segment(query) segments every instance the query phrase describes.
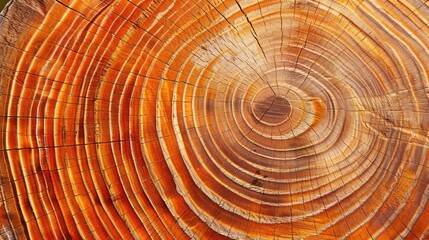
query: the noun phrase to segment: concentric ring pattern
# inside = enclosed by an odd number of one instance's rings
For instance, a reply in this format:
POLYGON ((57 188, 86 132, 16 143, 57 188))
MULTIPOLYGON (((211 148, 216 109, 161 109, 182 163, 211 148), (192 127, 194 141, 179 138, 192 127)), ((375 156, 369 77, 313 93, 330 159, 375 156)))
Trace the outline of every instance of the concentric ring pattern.
POLYGON ((333 239, 338 238, 361 239, 429 239, 429 134, 429 3, 417 1, 349 1, 185 0, 168 1, 146 0, 51 0, 29 1, 17 0, 8 5, 1 18, 0 154, 1 158, 1 237, 11 239, 88 239, 222 239, 333 239))

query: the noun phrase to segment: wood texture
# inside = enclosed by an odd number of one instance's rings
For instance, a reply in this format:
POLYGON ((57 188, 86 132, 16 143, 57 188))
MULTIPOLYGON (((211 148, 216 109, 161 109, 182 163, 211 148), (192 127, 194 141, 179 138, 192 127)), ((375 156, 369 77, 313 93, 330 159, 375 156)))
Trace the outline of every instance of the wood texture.
POLYGON ((429 77, 429 3, 420 1, 370 1, 288 0, 284 1, 250 0, 196 0, 192 1, 124 0, 15 0, 5 8, 0 18, 0 239, 224 239, 429 239, 429 77))

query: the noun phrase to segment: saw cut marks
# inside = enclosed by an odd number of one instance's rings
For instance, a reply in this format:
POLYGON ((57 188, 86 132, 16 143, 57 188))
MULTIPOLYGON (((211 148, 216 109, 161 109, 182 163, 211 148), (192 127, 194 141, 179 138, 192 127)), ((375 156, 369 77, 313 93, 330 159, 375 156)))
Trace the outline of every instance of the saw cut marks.
POLYGON ((142 0, 43 0, 35 1, 13 0, 3 11, 0 18, 0 239, 15 239, 425 239, 429 238, 429 4, 418 1, 238 0, 168 1, 142 0))

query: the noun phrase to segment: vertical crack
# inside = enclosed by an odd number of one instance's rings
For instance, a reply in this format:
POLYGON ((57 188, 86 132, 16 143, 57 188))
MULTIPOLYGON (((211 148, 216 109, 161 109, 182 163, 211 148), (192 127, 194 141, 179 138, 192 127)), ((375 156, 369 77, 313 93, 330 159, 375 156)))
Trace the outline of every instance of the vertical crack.
MULTIPOLYGON (((266 56, 265 52, 262 47, 262 46, 259 41, 256 30, 255 29, 253 25, 247 15, 243 10, 240 4, 237 0, 235 0, 235 1, 243 15, 244 15, 247 21, 251 27, 252 29, 252 35, 256 41, 263 55, 266 62, 268 62, 268 60, 266 56)), ((269 83, 267 79, 266 82, 271 90, 276 97, 277 95, 270 83, 269 83)))

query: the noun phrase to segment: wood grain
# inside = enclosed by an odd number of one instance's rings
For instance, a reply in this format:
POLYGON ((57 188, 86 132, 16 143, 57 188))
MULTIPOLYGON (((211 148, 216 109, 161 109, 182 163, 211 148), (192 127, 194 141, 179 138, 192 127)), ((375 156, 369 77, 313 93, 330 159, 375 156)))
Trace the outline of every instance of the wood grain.
POLYGON ((6 239, 335 239, 429 239, 429 3, 419 1, 241 0, 168 1, 146 0, 41 0, 35 1, 13 0, 3 11, 0 18, 0 192, 0 237, 6 239))

